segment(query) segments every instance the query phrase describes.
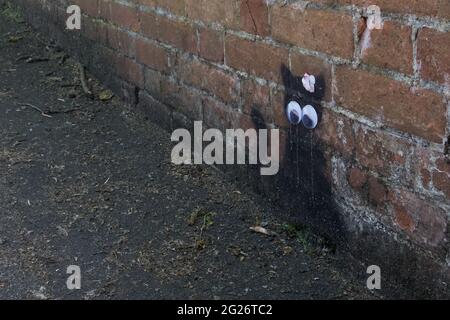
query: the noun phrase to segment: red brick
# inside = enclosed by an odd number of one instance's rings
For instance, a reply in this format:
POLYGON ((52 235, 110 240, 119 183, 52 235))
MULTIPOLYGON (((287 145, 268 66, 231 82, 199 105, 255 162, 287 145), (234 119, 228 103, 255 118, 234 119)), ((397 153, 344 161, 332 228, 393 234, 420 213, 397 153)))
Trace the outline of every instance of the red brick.
POLYGON ((131 35, 128 32, 109 26, 107 28, 108 45, 112 48, 117 50, 129 57, 135 57, 136 45, 135 37, 131 35))
POLYGON ((118 76, 125 80, 134 84, 142 88, 144 87, 144 80, 143 67, 134 61, 130 59, 123 56, 115 56, 113 61, 114 61, 113 65, 114 65, 118 76))
POLYGON ((151 96, 160 101, 162 101, 162 93, 161 84, 163 77, 163 75, 159 72, 148 68, 144 68, 145 77, 145 89, 151 96))
POLYGON ((223 32, 205 28, 202 28, 199 32, 200 43, 199 48, 199 53, 202 58, 209 60, 213 62, 223 63, 224 59, 224 37, 223 32))
POLYGON ((159 35, 158 40, 188 52, 197 53, 197 31, 190 25, 186 23, 173 20, 166 18, 160 17, 158 25, 159 31, 159 35))
POLYGON ((366 7, 372 5, 378 5, 382 12, 390 12, 404 14, 413 14, 421 16, 430 16, 446 18, 450 18, 450 2, 447 0, 427 0, 426 2, 423 0, 395 0, 397 1, 389 0, 338 0, 338 2, 347 4, 351 3, 360 6, 366 7))
POLYGON ((157 40, 158 40, 159 36, 159 16, 153 13, 149 12, 140 12, 140 22, 141 20, 140 28, 141 26, 140 32, 145 36, 152 39, 157 40))
POLYGON ((415 232, 414 231, 417 226, 416 221, 414 221, 413 217, 411 217, 405 208, 400 206, 396 206, 398 207, 395 207, 395 223, 403 230, 409 233, 415 232))
POLYGON ((380 207, 386 204, 387 196, 387 189, 381 180, 378 179, 372 176, 368 179, 369 200, 370 202, 378 207, 380 207))
POLYGON ((425 138, 434 142, 442 143, 445 132, 446 124, 446 107, 442 96, 429 90, 419 89, 414 90, 405 84, 388 78, 383 76, 371 74, 362 70, 354 70, 347 67, 338 67, 336 73, 338 93, 336 99, 339 104, 344 106, 352 111, 366 116, 402 131, 425 138))
POLYGON ((432 173, 432 178, 433 186, 438 190, 443 193, 445 197, 449 200, 450 200, 450 175, 444 172, 437 170, 433 170, 432 173))
POLYGON ((299 47, 322 52, 332 55, 349 59, 353 57, 354 50, 353 27, 352 16, 341 12, 307 9, 303 9, 296 5, 277 5, 272 8, 271 22, 272 24, 272 36, 279 41, 291 44, 299 47))
POLYGON ((418 41, 418 59, 421 67, 420 70, 421 77, 425 79, 445 84, 450 88, 450 32, 441 32, 426 28, 419 32, 418 41))
POLYGON ((104 20, 108 20, 111 19, 111 12, 110 1, 108 0, 98 0, 98 17, 104 19, 104 20))
POLYGON ((189 18, 207 23, 217 23, 227 27, 236 29, 239 25, 239 10, 240 8, 239 1, 231 0, 223 1, 225 0, 185 0, 186 4, 186 14, 189 18))
POLYGON ((315 135, 321 144, 339 152, 346 158, 353 157, 353 153, 355 149, 355 143, 356 143, 353 131, 353 121, 342 115, 328 109, 324 108, 322 112, 322 118, 319 125, 314 132, 315 135))
POLYGON ((266 123, 271 121, 270 98, 270 90, 268 86, 258 84, 254 81, 249 79, 244 81, 242 85, 243 111, 246 114, 251 115, 255 112, 259 113, 265 120, 266 123))
POLYGON ((450 201, 450 161, 440 152, 434 151, 424 147, 415 149, 415 158, 414 169, 418 177, 417 181, 419 189, 424 188, 429 192, 436 194, 444 195, 450 201))
POLYGON ((189 24, 151 13, 144 12, 140 14, 141 26, 141 33, 147 37, 164 43, 185 51, 193 53, 197 53, 197 31, 189 24))
POLYGON ((241 0, 240 17, 240 22, 241 30, 254 34, 261 36, 265 36, 269 35, 270 29, 269 24, 269 20, 268 7, 265 0, 241 0))
POLYGON ((420 199, 417 195, 407 191, 401 191, 390 195, 390 196, 395 212, 395 222, 412 238, 418 242, 434 247, 440 245, 445 238, 445 233, 447 229, 447 217, 446 212, 428 201, 420 199))
POLYGON ((351 168, 348 177, 348 181, 351 187, 355 189, 360 189, 366 184, 367 180, 367 175, 365 172, 358 168, 351 168))
POLYGON ((229 35, 226 38, 226 64, 236 69, 241 70, 265 79, 281 82, 281 65, 288 65, 288 51, 283 48, 278 48, 265 44, 253 42, 252 41, 229 35))
POLYGON ((411 174, 409 166, 412 158, 411 151, 413 144, 408 140, 397 137, 382 131, 371 129, 364 125, 360 124, 355 124, 355 152, 353 158, 359 165, 372 171, 377 172, 379 176, 396 183, 401 182, 401 183, 412 187, 414 183, 414 178, 411 174))
POLYGON ((140 62, 155 70, 162 71, 168 71, 169 66, 168 61, 168 55, 165 49, 160 47, 153 43, 146 41, 142 39, 138 39, 136 45, 136 59, 140 62))
POLYGON ((178 71, 177 74, 180 80, 188 84, 209 92, 217 96, 223 101, 227 103, 235 103, 238 101, 239 91, 239 83, 236 77, 232 76, 217 68, 201 62, 197 60, 188 60, 181 57, 177 64, 178 71))
POLYGON ((384 68, 392 69, 403 73, 412 74, 413 70, 413 55, 412 32, 411 27, 392 22, 385 21, 381 30, 376 29, 372 30, 367 29, 365 34, 369 37, 367 49, 361 52, 362 61, 366 63, 378 66, 384 68))
POLYGON ((221 102, 210 97, 204 97, 203 102, 203 119, 207 126, 212 128, 216 128, 220 130, 232 129, 235 122, 233 119, 233 114, 231 109, 226 105, 221 102))
POLYGON ((132 6, 127 6, 117 3, 113 1, 109 1, 101 0, 99 8, 100 10, 100 17, 121 27, 129 30, 137 32, 140 28, 139 23, 138 13, 136 8, 132 6))
POLYGON ((193 120, 202 120, 203 116, 202 111, 202 97, 185 86, 179 85, 166 78, 161 82, 161 93, 162 101, 166 104, 170 106, 174 109, 179 111, 183 113, 193 120))

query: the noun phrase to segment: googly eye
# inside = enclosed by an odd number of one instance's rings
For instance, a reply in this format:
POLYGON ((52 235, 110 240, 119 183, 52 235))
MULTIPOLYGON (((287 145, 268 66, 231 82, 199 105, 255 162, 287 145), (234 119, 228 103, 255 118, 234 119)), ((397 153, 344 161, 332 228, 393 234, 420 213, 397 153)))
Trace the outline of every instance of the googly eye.
POLYGON ((288 119, 291 124, 298 125, 302 120, 303 115, 301 106, 296 102, 294 101, 292 101, 288 104, 286 112, 288 119))
POLYGON ((309 105, 308 105, 303 108, 302 113, 302 121, 304 126, 309 129, 313 129, 317 127, 318 121, 318 115, 316 111, 313 106, 309 105))

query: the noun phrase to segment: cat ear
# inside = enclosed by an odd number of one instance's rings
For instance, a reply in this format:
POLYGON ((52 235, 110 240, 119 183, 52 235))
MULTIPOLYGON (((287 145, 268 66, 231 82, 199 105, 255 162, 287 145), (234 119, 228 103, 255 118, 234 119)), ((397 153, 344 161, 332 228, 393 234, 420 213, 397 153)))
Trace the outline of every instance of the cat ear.
POLYGON ((305 73, 302 79, 302 84, 304 88, 304 89, 310 93, 315 93, 315 91, 316 79, 314 75, 311 75, 307 73, 305 73))
POLYGON ((256 129, 260 130, 261 129, 267 129, 267 126, 263 115, 259 110, 258 106, 253 106, 251 110, 251 116, 250 114, 253 124, 254 124, 256 129))
POLYGON ((317 77, 316 75, 315 90, 314 97, 317 99, 322 100, 325 96, 325 90, 326 82, 323 76, 322 75, 318 75, 317 77))
POLYGON ((295 89, 295 86, 297 82, 297 78, 295 76, 285 64, 282 64, 281 69, 281 74, 283 82, 284 87, 286 88, 295 89))

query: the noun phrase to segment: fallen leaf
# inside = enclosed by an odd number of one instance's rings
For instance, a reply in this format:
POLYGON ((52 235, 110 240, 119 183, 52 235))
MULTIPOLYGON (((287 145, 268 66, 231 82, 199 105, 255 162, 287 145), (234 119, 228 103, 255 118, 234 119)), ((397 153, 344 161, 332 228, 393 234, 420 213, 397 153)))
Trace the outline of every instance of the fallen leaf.
POLYGON ((260 226, 256 226, 254 227, 250 227, 250 230, 254 231, 254 232, 266 235, 270 235, 270 232, 266 229, 260 226))
POLYGON ((107 101, 111 100, 114 96, 114 93, 112 91, 108 90, 103 90, 105 91, 100 92, 99 97, 100 101, 107 101))
POLYGON ((21 36, 11 36, 8 38, 8 42, 12 43, 16 43, 24 38, 21 36))

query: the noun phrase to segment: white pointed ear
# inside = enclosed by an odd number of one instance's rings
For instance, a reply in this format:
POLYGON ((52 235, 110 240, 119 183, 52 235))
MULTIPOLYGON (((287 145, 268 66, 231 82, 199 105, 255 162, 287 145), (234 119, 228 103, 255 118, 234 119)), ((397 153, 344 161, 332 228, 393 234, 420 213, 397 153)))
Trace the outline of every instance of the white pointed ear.
POLYGON ((303 115, 301 106, 295 101, 290 101, 287 107, 286 112, 288 120, 291 124, 298 125, 302 120, 303 115))
POLYGON ((307 73, 306 72, 302 79, 302 83, 304 87, 308 92, 313 93, 315 92, 315 86, 316 80, 314 75, 310 75, 307 73))
POLYGON ((318 115, 314 107, 310 105, 308 105, 303 108, 302 113, 302 121, 304 126, 309 129, 313 129, 317 127, 318 123, 318 115))

